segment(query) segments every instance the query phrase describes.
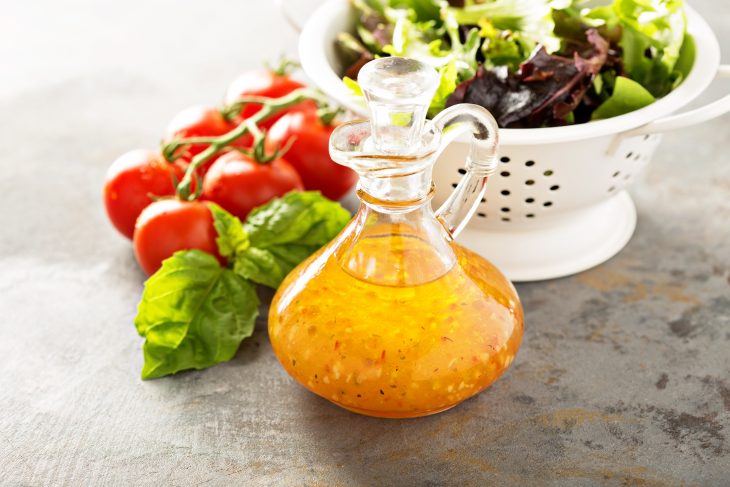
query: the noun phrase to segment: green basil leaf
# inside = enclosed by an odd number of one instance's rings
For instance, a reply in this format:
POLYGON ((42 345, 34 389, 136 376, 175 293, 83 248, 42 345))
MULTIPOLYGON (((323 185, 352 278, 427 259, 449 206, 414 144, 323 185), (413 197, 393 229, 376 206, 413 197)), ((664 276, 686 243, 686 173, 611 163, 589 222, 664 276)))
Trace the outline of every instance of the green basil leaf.
POLYGON ((145 338, 142 379, 151 379, 190 369, 203 369, 233 358, 242 340, 252 334, 258 311, 259 301, 253 285, 229 269, 221 267, 216 258, 199 250, 179 251, 163 262, 161 269, 147 280, 135 323, 138 333, 145 338))
POLYGON ((596 109, 592 115, 592 120, 604 119, 614 117, 639 109, 652 103, 655 101, 654 96, 641 85, 635 81, 619 75, 616 80, 612 95, 596 109))
POLYGON ((232 257, 237 253, 245 251, 249 246, 249 241, 247 233, 243 230, 243 225, 239 219, 226 211, 215 203, 207 203, 214 218, 214 226, 218 235, 216 241, 220 255, 227 258, 232 257))
POLYGON ((291 192, 281 198, 277 198, 251 212, 243 228, 248 234, 250 247, 236 254, 234 258, 233 269, 240 275, 257 283, 276 288, 287 274, 302 261, 334 238, 350 220, 350 213, 337 203, 327 199, 318 192, 291 192))
POLYGON ((276 289, 288 272, 289 267, 283 266, 269 250, 253 247, 242 253, 238 253, 233 263, 233 271, 239 275, 254 282, 276 289))
POLYGON ((262 248, 268 248, 274 246, 283 246, 294 243, 319 248, 334 238, 350 220, 350 214, 338 203, 330 200, 315 191, 293 191, 280 198, 274 199, 265 205, 254 209, 245 222, 244 227, 248 234, 251 246, 262 248))

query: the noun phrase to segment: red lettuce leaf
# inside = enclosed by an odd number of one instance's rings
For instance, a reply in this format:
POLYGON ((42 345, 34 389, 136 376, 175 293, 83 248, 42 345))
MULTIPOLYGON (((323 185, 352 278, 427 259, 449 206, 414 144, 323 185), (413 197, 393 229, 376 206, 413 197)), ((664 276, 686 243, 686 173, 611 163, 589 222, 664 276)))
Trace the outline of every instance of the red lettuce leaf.
POLYGON ((608 59, 609 44, 596 30, 591 29, 585 32, 589 47, 579 52, 574 50, 572 57, 566 57, 548 54, 543 47, 536 49, 528 60, 521 65, 518 74, 510 73, 505 68, 487 69, 481 66, 475 77, 460 84, 447 101, 447 106, 462 102, 478 104, 490 110, 501 127, 521 128, 564 125, 568 123, 569 116, 578 106, 594 80, 608 59))

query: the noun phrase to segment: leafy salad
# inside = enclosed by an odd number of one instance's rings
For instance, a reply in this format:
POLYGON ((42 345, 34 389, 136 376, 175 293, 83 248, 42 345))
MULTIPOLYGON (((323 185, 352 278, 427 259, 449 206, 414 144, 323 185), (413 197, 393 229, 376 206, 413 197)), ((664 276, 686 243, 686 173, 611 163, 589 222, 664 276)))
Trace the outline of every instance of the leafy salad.
POLYGON ((695 48, 692 37, 687 33, 683 0, 617 0, 597 6, 595 2, 562 0, 350 0, 357 14, 355 33, 342 32, 335 42, 345 65, 344 83, 359 93, 356 79, 360 68, 375 57, 398 56, 416 59, 434 67, 440 73, 440 83, 429 110, 430 117, 456 103, 467 102, 483 106, 491 111, 502 128, 533 128, 568 125, 613 117, 639 109, 668 94, 686 78, 694 62, 695 48))

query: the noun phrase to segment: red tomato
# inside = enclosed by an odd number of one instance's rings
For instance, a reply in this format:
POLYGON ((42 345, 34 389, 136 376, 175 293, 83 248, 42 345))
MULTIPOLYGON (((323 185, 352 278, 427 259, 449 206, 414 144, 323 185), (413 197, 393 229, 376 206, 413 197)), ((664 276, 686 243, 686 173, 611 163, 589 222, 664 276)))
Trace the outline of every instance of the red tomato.
POLYGON ((140 215, 137 221, 133 239, 135 255, 140 266, 144 272, 150 275, 159 269, 163 261, 179 250, 198 249, 211 254, 222 260, 218 253, 216 242, 217 233, 214 227, 212 214, 205 202, 195 201, 190 202, 172 199, 158 201, 148 206, 140 215))
MULTIPOLYGON (((268 69, 260 69, 244 73, 232 82, 227 91, 224 102, 228 105, 243 97, 258 96, 273 98, 278 98, 286 95, 297 89, 305 87, 304 85, 286 75, 278 74, 268 69)), ((245 106, 241 112, 239 120, 247 118, 258 112, 262 105, 250 104, 245 106)), ((261 128, 269 129, 287 110, 278 113, 260 124, 261 128)), ((307 101, 301 104, 309 108, 316 109, 315 102, 307 101)))
POLYGON ((205 176, 203 183, 202 199, 213 201, 242 220, 256 207, 264 204, 274 198, 285 194, 292 190, 299 190, 303 189, 302 181, 297 173, 288 162, 280 158, 266 163, 259 163, 241 152, 235 151, 224 155, 216 161, 205 176))
POLYGON ((115 160, 107 172, 103 193, 105 206, 108 217, 117 230, 125 236, 132 240, 135 223, 142 210, 153 202, 149 195, 160 196, 170 196, 175 194, 175 188, 173 182, 173 175, 179 180, 183 175, 183 170, 176 164, 167 163, 158 152, 147 150, 134 150, 124 154, 115 160))
POLYGON ((315 112, 307 110, 289 112, 272 126, 267 135, 267 151, 272 151, 277 147, 284 147, 289 139, 293 137, 293 143, 289 150, 284 156, 289 163, 297 170, 307 190, 318 190, 325 196, 336 201, 344 196, 358 180, 357 174, 351 169, 336 163, 329 157, 329 138, 335 126, 324 126, 315 112))
MULTIPOLYGON (((167 126, 163 140, 165 143, 175 139, 194 137, 215 137, 220 136, 235 128, 234 124, 226 120, 217 108, 202 105, 190 107, 178 113, 167 126)), ((179 150, 187 153, 180 158, 188 163, 196 155, 208 148, 208 144, 195 144, 179 150)), ((235 147, 251 147, 253 138, 249 133, 230 144, 235 147)), ((207 170, 220 155, 220 153, 204 163, 200 170, 200 174, 204 174, 207 170)))

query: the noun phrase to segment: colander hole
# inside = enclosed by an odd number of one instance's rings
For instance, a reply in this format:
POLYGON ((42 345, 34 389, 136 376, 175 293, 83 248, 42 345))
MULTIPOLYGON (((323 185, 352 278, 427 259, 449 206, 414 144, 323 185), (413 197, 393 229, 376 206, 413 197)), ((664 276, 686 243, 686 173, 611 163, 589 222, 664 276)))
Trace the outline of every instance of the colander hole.
POLYGON ((487 199, 486 198, 482 198, 481 201, 481 203, 486 203, 487 201, 487 199))
POLYGON ((617 177, 621 174, 620 171, 617 171, 613 173, 612 177, 616 178, 617 177))
POLYGON ((505 222, 509 222, 512 220, 508 217, 503 217, 502 216, 501 221, 505 222))
POLYGON ((458 171, 459 174, 464 175, 465 175, 467 171, 463 168, 459 168, 458 171))
POLYGON ((527 167, 531 167, 535 165, 535 162, 533 160, 529 160, 525 162, 525 164, 527 167))
POLYGON ((633 152, 629 152, 628 154, 627 152, 626 159, 630 159, 633 155, 633 152))
POLYGON ((553 205, 554 204, 550 201, 547 201, 543 203, 544 208, 545 207, 549 207, 553 205))
POLYGON ((500 161, 505 164, 510 162, 510 158, 508 157, 501 157, 500 161))
POLYGON ((452 183, 452 188, 456 188, 458 185, 458 183, 452 183))
POLYGON ((550 187, 550 190, 553 191, 557 191, 560 187, 559 185, 554 185, 550 187))
POLYGON ((615 191, 616 189, 616 187, 614 186, 612 186, 608 188, 608 193, 611 193, 615 191))
POLYGON ((643 140, 646 141, 650 139, 650 135, 648 134, 644 136, 643 140))
POLYGON ((634 158, 634 161, 639 161, 641 159, 641 155, 640 154, 636 154, 634 158))
POLYGON ((535 214, 529 213, 525 215, 527 219, 528 218, 534 218, 535 216, 535 214))
POLYGON ((555 173, 551 170, 547 170, 545 171, 544 171, 543 175, 547 177, 551 176, 555 173))
POLYGON ((477 215, 478 217, 485 218, 487 217, 487 214, 483 212, 478 212, 477 215))
POLYGON ((510 172, 506 171, 503 171, 499 174, 503 177, 508 177, 510 176, 510 172))
POLYGON ((509 190, 503 190, 502 189, 501 194, 505 196, 509 196, 511 194, 509 190))
POLYGON ((535 184, 535 181, 530 179, 531 180, 526 180, 525 183, 526 185, 530 186, 535 184))
POLYGON ((531 204, 535 202, 535 199, 530 197, 531 198, 526 198, 525 201, 526 203, 531 204))
POLYGON ((623 179, 627 181, 631 178, 631 175, 630 174, 626 174, 623 179))
POLYGON ((502 206, 501 211, 506 213, 510 212, 510 208, 508 207, 503 207, 502 206))

